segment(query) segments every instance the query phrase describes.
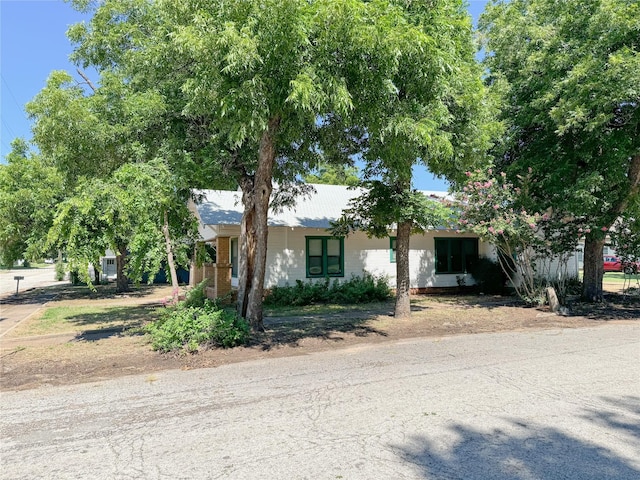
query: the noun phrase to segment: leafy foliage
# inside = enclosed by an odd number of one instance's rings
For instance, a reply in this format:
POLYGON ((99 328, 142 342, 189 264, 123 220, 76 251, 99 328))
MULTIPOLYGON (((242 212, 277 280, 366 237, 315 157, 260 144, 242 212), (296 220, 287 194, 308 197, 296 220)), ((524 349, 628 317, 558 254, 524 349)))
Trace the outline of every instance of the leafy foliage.
POLYGON ((504 273, 521 298, 527 302, 537 303, 543 296, 543 291, 550 279, 557 279, 560 283, 568 278, 567 267, 569 259, 575 252, 580 230, 576 222, 569 218, 557 218, 557 214, 551 210, 542 213, 528 208, 535 207, 529 196, 532 180, 531 173, 517 178, 517 183, 510 182, 503 171, 495 177, 491 168, 486 172, 479 171, 467 172, 468 182, 458 195, 460 212, 458 221, 461 227, 476 234, 486 241, 496 246, 498 253, 498 260, 504 273))
POLYGON ((437 200, 429 198, 417 190, 407 190, 390 185, 380 181, 369 181, 363 183, 361 194, 352 200, 348 207, 344 209, 342 217, 337 221, 332 223, 332 235, 337 236, 345 236, 353 231, 360 230, 366 232, 368 236, 382 238, 388 236, 390 231, 396 222, 411 222, 413 233, 423 232, 430 229, 450 223, 451 211, 449 207, 437 200))
POLYGON ((475 262, 470 272, 477 286, 479 292, 492 295, 496 295, 504 293, 505 289, 505 283, 507 278, 499 262, 497 262, 485 257, 481 257, 475 262))
POLYGON ((21 140, 17 140, 12 143, 12 151, 7 157, 7 164, 0 165, 0 264, 10 267, 19 259, 35 260, 49 253, 46 243, 47 233, 52 223, 56 206, 64 196, 64 189, 61 174, 53 167, 46 164, 41 156, 28 152, 27 144, 21 140))
POLYGON ((640 22, 640 4, 626 0, 493 0, 480 19, 479 26, 485 40, 485 62, 489 82, 502 97, 503 105, 501 117, 506 129, 503 141, 496 149, 497 165, 512 178, 531 169, 532 183, 528 195, 536 204, 532 211, 545 212, 549 207, 581 222, 591 224, 583 232, 585 240, 584 298, 597 299, 602 297, 602 248, 607 231, 640 193, 640 99, 637 82, 640 77, 640 22))
POLYGON ((332 282, 327 278, 321 281, 312 281, 304 282, 297 280, 295 286, 273 287, 264 300, 265 305, 282 306, 301 306, 319 303, 355 304, 386 301, 390 296, 390 290, 387 279, 383 277, 378 277, 365 273, 362 277, 354 276, 348 281, 341 282, 337 279, 332 282))
POLYGON ((196 235, 196 228, 186 210, 186 205, 175 194, 170 173, 165 163, 158 160, 146 163, 126 164, 116 170, 110 178, 82 181, 72 196, 59 205, 56 217, 48 238, 50 245, 65 248, 70 269, 78 272, 81 280, 91 285, 91 280, 86 272, 88 264, 100 265, 99 259, 107 249, 129 256, 130 260, 127 265, 125 274, 135 282, 141 282, 145 273, 153 274, 160 269, 162 261, 166 259, 165 240, 162 233, 164 209, 174 209, 176 217, 184 219, 182 223, 174 224, 173 237, 187 241, 177 242, 179 263, 187 265, 188 240, 196 235))
POLYGON ((342 185, 355 186, 359 184, 360 180, 358 174, 358 168, 354 166, 344 165, 335 166, 329 163, 319 164, 318 167, 304 176, 305 181, 309 183, 316 184, 342 185))
POLYGON ((229 348, 246 344, 250 337, 250 329, 245 320, 237 316, 235 312, 223 309, 217 306, 215 302, 208 300, 201 301, 198 293, 203 289, 191 290, 192 296, 172 307, 168 307, 162 310, 159 319, 147 325, 144 330, 150 335, 153 349, 165 352, 181 350, 192 353, 203 347, 210 345, 225 348, 229 348))

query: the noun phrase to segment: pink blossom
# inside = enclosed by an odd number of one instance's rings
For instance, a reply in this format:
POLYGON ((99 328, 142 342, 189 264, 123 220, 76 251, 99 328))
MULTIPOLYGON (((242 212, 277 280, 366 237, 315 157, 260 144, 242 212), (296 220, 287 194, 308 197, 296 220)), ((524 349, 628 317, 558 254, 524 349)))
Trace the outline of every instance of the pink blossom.
POLYGON ((492 173, 492 169, 488 169, 489 176, 490 175, 492 175, 493 171, 492 173))
POLYGON ((466 171, 465 174, 468 178, 469 177, 471 176, 471 172, 470 171, 466 171))
POLYGON ((604 226, 600 229, 604 232, 606 232, 608 230, 606 226, 604 226))
POLYGON ((493 227, 489 227, 488 229, 491 234, 495 234, 495 229, 493 227))
POLYGON ((506 173, 505 172, 501 172, 500 174, 504 179, 506 177, 506 173))
POLYGON ((534 223, 530 223, 529 225, 531 229, 532 227, 532 229, 535 228, 535 224, 534 223))
POLYGON ((590 233, 591 231, 592 230, 588 228, 586 229, 585 230, 586 233, 590 233))
POLYGON ((505 232, 502 230, 498 230, 497 233, 501 235, 505 232))
POLYGON ((492 207, 496 210, 497 210, 501 207, 497 204, 496 204, 492 207))

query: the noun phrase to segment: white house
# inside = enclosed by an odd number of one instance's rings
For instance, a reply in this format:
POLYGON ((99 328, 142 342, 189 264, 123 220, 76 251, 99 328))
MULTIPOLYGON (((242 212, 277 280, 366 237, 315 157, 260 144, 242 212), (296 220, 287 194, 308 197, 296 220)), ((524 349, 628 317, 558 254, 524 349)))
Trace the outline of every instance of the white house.
MULTIPOLYGON (((361 231, 344 238, 333 238, 328 230, 331 221, 338 219, 351 199, 359 195, 360 191, 332 185, 314 185, 315 193, 307 197, 301 197, 294 208, 277 214, 270 213, 265 287, 282 286, 301 280, 332 278, 349 279, 353 275, 362 276, 363 272, 387 276, 392 287, 396 284, 395 246, 395 231, 390 231, 387 238, 369 238, 361 231)), ((197 192, 203 197, 201 203, 189 205, 199 220, 201 239, 216 248, 216 262, 199 268, 193 267, 190 278, 192 286, 205 278, 210 279, 210 296, 223 296, 233 287, 237 286, 239 234, 243 208, 239 191, 206 190, 197 192)), ((495 248, 481 241, 475 235, 442 228, 411 237, 410 251, 411 287, 417 291, 454 287, 462 280, 468 285, 475 283, 466 268, 480 256, 495 258, 495 248)), ((447 196, 446 192, 422 192, 436 202, 447 196)))

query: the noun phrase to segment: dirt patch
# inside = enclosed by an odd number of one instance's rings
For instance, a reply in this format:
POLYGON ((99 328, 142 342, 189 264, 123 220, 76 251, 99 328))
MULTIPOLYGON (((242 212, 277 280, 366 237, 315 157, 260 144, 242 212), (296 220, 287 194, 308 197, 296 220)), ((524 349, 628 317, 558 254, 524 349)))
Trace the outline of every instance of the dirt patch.
MULTIPOLYGON (((73 331, 37 336, 20 336, 20 328, 3 338, 0 347, 1 376, 0 387, 3 391, 96 381, 131 374, 148 374, 167 369, 194 369, 258 359, 309 354, 313 352, 420 337, 440 337, 453 335, 535 329, 559 329, 595 326, 611 322, 632 322, 640 320, 640 297, 608 294, 605 303, 596 306, 573 303, 570 315, 558 316, 543 308, 527 308, 512 297, 471 296, 413 296, 411 318, 406 320, 393 319, 393 303, 380 304, 334 311, 320 315, 308 313, 292 316, 266 316, 265 321, 266 332, 255 336, 250 346, 231 349, 204 349, 196 354, 186 355, 162 354, 152 351, 145 336, 128 329, 125 318, 122 326, 99 328, 77 325, 73 331)), ((106 288, 88 296, 85 288, 66 287, 56 290, 46 289, 38 293, 49 295, 47 306, 71 307, 80 305, 135 306, 148 310, 152 306, 160 306, 170 295, 170 288, 145 287, 123 296, 106 288)), ((36 302, 37 291, 22 300, 36 302)), ((140 318, 131 318, 132 326, 139 325, 140 318)), ((22 323, 38 322, 37 315, 22 323)))

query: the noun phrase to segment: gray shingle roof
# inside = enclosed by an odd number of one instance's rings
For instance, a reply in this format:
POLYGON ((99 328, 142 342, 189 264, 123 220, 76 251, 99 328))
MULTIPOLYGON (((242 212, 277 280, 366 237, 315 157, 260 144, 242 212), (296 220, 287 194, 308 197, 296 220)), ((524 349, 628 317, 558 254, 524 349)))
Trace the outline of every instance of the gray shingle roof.
MULTIPOLYGON (((294 207, 278 213, 270 212, 268 223, 271 226, 330 228, 330 221, 335 221, 341 216, 342 210, 348 206, 349 200, 360 195, 363 190, 357 189, 349 189, 345 186, 313 184, 316 191, 309 196, 300 197, 294 207)), ((195 206, 201 221, 204 225, 240 225, 243 209, 240 191, 201 190, 194 193, 202 195, 202 201, 195 206)), ((447 192, 423 192, 426 196, 447 197, 447 192)))

